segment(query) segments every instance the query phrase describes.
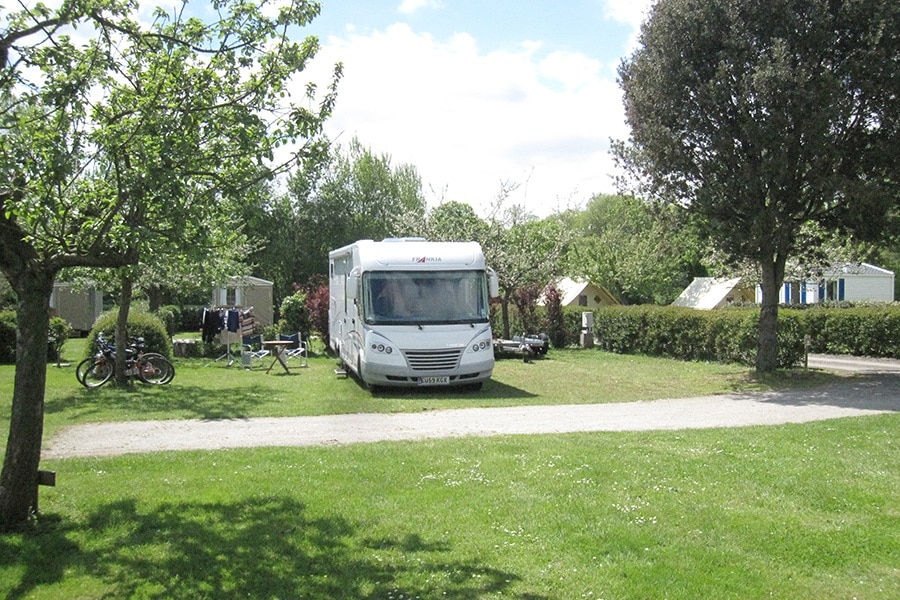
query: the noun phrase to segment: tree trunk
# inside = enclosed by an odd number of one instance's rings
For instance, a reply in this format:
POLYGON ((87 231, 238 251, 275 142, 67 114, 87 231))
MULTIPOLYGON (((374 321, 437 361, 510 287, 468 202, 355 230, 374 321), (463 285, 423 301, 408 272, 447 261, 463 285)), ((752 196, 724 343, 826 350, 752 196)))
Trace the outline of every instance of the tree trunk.
POLYGON ((157 284, 150 284, 147 289, 146 292, 148 300, 148 309, 150 313, 158 314, 163 302, 163 290, 161 286, 157 284))
POLYGON ((784 279, 784 268, 785 260, 779 257, 761 261, 761 283, 762 297, 758 330, 758 339, 757 352, 755 364, 757 373, 772 373, 778 366, 778 347, 777 328, 778 302, 779 292, 784 279))
POLYGON ((126 352, 129 343, 128 320, 133 291, 133 282, 129 274, 123 273, 121 277, 121 296, 115 331, 116 358, 115 367, 116 380, 117 384, 124 385, 129 382, 129 377, 126 373, 126 352))
POLYGON ((505 292, 501 298, 501 313, 502 335, 502 339, 511 339, 510 331, 509 312, 509 308, 510 296, 509 292, 505 292))
POLYGON ((49 317, 49 304, 55 272, 32 263, 12 283, 17 295, 17 326, 16 363, 10 425, 5 457, 0 478, 0 529, 9 530, 26 521, 37 509, 38 474, 41 452, 47 362, 49 317))

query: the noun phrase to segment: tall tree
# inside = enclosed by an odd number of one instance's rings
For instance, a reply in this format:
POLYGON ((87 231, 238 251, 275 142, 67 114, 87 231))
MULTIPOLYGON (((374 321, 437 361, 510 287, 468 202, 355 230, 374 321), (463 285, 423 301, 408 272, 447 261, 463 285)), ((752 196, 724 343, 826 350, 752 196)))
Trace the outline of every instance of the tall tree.
MULTIPOLYGON (((214 231, 207 218, 222 208, 222 201, 280 169, 274 158, 276 146, 301 141, 299 148, 284 157, 281 170, 308 156, 334 101, 336 79, 313 111, 314 86, 309 86, 301 105, 285 104, 286 86, 317 52, 315 37, 295 42, 287 34, 318 15, 318 4, 298 0, 273 12, 269 6, 236 0, 218 2, 214 22, 183 17, 185 7, 169 16, 158 8, 150 25, 137 22, 131 0, 86 0, 63 3, 57 10, 38 3, 0 17, 5 21, 0 29, 0 151, 0 266, 17 295, 17 355, 10 430, 0 482, 0 528, 11 528, 27 519, 35 507, 43 421, 49 300, 55 275, 68 266, 124 268, 155 257, 148 254, 165 247, 164 257, 187 244, 202 245, 214 231), (78 43, 75 34, 88 30, 89 40, 78 43)), ((123 269, 123 281, 135 274, 123 269)))
POLYGON ((413 234, 411 227, 422 226, 425 214, 425 201, 420 178, 414 165, 404 163, 395 165, 390 155, 377 153, 355 138, 346 146, 334 144, 320 161, 310 162, 291 174, 287 195, 250 208, 248 222, 256 223, 247 233, 259 236, 261 232, 275 232, 270 242, 253 256, 264 269, 263 275, 275 281, 280 293, 290 295, 294 284, 301 284, 314 274, 324 274, 327 269, 327 255, 330 250, 360 239, 374 239, 413 234))
POLYGON ((582 277, 604 286, 626 304, 650 303, 667 304, 673 301, 694 276, 702 274, 700 241, 694 227, 675 218, 671 210, 653 210, 644 202, 632 196, 613 196, 601 195, 593 198, 582 213, 567 215, 578 239, 571 244, 566 256, 566 274, 582 277))
POLYGON ((891 0, 659 0, 642 28, 639 47, 619 70, 630 134, 629 143, 618 146, 618 154, 641 180, 644 194, 684 206, 701 216, 715 242, 734 259, 752 258, 760 267, 762 296, 756 369, 765 372, 776 368, 778 291, 783 282, 786 261, 797 249, 797 231, 807 220, 864 237, 875 237, 897 221, 900 154, 900 4, 891 0))
POLYGON ((449 201, 442 203, 431 210, 428 215, 427 224, 424 230, 425 237, 435 241, 477 241, 484 244, 488 237, 489 225, 477 215, 474 209, 471 205, 456 201, 449 201))
POLYGON ((510 194, 519 186, 516 182, 503 182, 492 206, 484 239, 480 240, 483 247, 487 264, 497 271, 500 288, 501 328, 503 337, 508 339, 510 335, 509 303, 513 301, 517 291, 529 286, 545 287, 559 271, 560 263, 568 244, 571 232, 567 231, 558 217, 553 216, 540 220, 527 212, 523 205, 509 203, 510 194))

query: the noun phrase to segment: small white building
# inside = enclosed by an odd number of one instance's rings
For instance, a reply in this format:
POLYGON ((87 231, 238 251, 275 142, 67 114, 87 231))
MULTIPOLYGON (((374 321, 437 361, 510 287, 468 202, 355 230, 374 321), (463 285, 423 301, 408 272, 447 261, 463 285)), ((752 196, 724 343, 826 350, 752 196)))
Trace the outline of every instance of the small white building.
POLYGON ((240 276, 230 278, 220 286, 215 288, 212 293, 212 306, 219 308, 251 309, 258 324, 262 326, 273 325, 274 319, 273 282, 252 276, 240 276))
POLYGON ((704 310, 709 310, 723 307, 734 302, 754 302, 753 289, 741 284, 741 278, 695 277, 689 286, 688 286, 671 305, 704 310))
POLYGON ((50 314, 64 319, 79 333, 90 331, 94 323, 101 313, 103 308, 103 292, 92 287, 78 287, 68 282, 54 282, 50 300, 50 314))
MULTIPOLYGON (((828 268, 810 280, 785 282, 779 292, 779 302, 783 304, 809 304, 828 301, 867 302, 894 302, 894 272, 866 263, 846 263, 828 268)), ((762 295, 761 288, 757 286, 756 301, 761 303, 762 295)))

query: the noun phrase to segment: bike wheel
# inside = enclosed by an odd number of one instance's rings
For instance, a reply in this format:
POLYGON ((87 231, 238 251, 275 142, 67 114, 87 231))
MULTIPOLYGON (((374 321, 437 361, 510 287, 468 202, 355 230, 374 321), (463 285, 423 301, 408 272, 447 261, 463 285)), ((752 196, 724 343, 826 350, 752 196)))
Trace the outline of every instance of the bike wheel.
POLYGON ((160 382, 163 384, 167 384, 174 378, 175 374, 175 368, 172 362, 167 359, 164 355, 157 353, 153 352, 149 352, 142 355, 143 357, 150 358, 155 358, 160 359, 167 365, 168 369, 168 375, 160 382))
POLYGON ((174 376, 174 367, 171 362, 163 356, 158 354, 145 354, 136 360, 135 365, 135 370, 139 379, 145 383, 152 384, 165 384, 170 382, 174 376))
POLYGON ((76 369, 76 377, 81 384, 88 388, 95 388, 103 385, 112 377, 114 369, 113 362, 104 358, 99 358, 91 357, 82 361, 76 369))

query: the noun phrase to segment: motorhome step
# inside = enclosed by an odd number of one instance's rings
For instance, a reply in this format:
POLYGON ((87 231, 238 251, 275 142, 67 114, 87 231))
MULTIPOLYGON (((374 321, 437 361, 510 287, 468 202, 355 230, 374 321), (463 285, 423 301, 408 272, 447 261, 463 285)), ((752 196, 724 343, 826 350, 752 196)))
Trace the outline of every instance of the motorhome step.
POLYGON ((347 371, 343 369, 334 369, 334 374, 339 377, 347 377, 347 371))

